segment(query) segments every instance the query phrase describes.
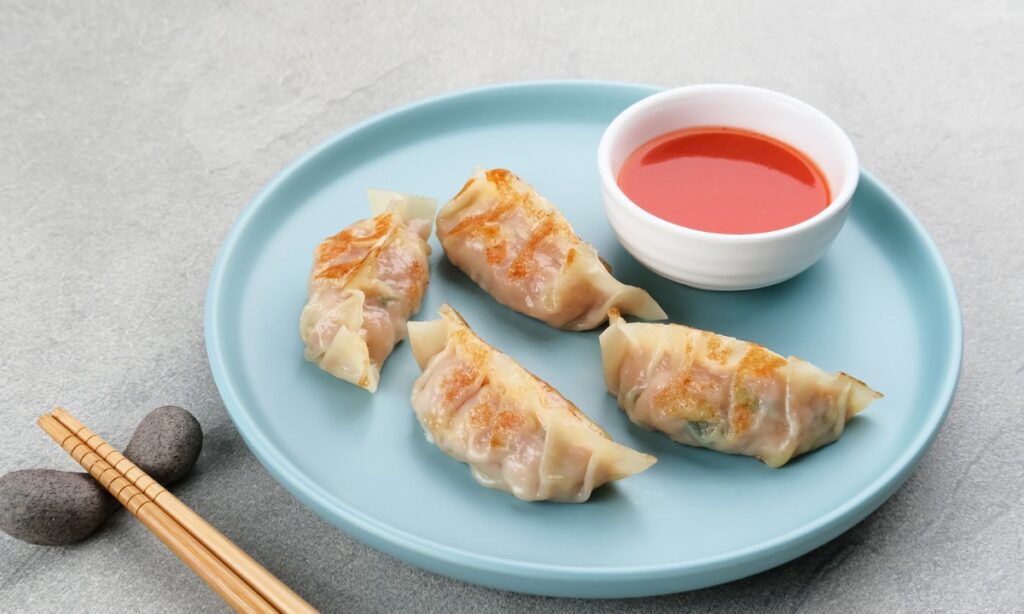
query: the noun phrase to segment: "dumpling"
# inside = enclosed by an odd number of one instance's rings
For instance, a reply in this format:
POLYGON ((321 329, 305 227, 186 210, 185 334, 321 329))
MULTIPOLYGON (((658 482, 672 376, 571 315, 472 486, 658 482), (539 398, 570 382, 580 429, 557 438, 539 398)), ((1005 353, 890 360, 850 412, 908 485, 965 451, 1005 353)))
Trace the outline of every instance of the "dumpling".
POLYGON ((396 344, 405 336, 407 320, 420 310, 421 299, 429 280, 428 260, 431 250, 428 244, 436 202, 431 199, 380 190, 369 190, 369 196, 374 217, 359 221, 324 241, 316 248, 309 283, 308 301, 300 317, 300 336, 306 347, 305 357, 336 377, 373 392, 377 389, 381 367, 396 344))
POLYGON ((599 336, 607 388, 635 424, 664 433, 677 442, 733 454, 753 455, 771 467, 780 467, 796 456, 838 440, 847 421, 882 396, 846 373, 831 374, 796 357, 785 358, 756 344, 676 324, 627 323, 613 311, 608 328, 599 336))
POLYGON ((442 207, 437 218, 437 235, 450 261, 464 272, 502 304, 557 328, 576 331, 592 329, 604 322, 611 308, 649 320, 665 319, 666 314, 646 291, 622 284, 611 275, 609 266, 601 260, 593 246, 581 240, 555 206, 509 170, 494 169, 475 173, 452 200, 442 207))
POLYGON ((590 498, 592 490, 609 481, 621 479, 649 468, 657 459, 617 443, 551 386, 530 373, 514 360, 481 340, 454 309, 445 304, 440 310, 441 320, 409 323, 411 348, 422 372, 412 388, 412 405, 428 439, 450 456, 469 465, 474 478, 484 486, 509 492, 519 499, 582 502, 590 498))

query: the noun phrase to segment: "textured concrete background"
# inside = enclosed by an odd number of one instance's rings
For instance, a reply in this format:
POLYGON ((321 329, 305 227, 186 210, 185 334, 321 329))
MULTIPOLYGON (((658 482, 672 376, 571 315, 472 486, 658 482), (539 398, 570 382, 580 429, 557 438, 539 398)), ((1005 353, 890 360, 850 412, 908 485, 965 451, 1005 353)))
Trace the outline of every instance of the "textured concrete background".
MULTIPOLYGON (((0 11, 0 409, 3 419, 0 473, 27 466, 71 467, 34 425, 34 416, 58 402, 72 408, 117 445, 125 444, 136 422, 153 407, 172 402, 194 411, 206 429, 207 443, 193 478, 177 489, 180 497, 320 608, 336 611, 641 611, 710 610, 1007 611, 1024 609, 1024 488, 1022 412, 1024 280, 1024 5, 1018 2, 650 3, 630 8, 621 2, 526 3, 513 8, 474 3, 312 2, 1 2, 0 11), (946 425, 914 476, 891 500, 850 532, 803 558, 750 579, 692 593, 626 602, 588 602, 529 597, 483 589, 420 571, 354 542, 299 505, 259 465, 234 432, 211 379, 203 345, 202 308, 207 279, 218 245, 247 200, 283 165, 308 147, 358 120, 407 102, 453 89, 514 80, 576 77, 675 85, 714 81, 742 82, 784 90, 822 108, 848 129, 866 165, 904 198, 936 239, 952 271, 962 302, 967 339, 961 384, 946 425)), ((0 610, 202 611, 223 609, 217 597, 126 514, 119 513, 97 536, 72 548, 28 546, 0 534, 0 610)))

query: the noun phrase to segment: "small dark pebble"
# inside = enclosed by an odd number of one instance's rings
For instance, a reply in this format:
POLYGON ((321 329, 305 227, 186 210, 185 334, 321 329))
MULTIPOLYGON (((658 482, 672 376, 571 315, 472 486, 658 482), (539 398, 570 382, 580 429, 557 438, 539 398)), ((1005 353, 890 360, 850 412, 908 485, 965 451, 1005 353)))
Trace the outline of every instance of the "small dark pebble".
MULTIPOLYGON (((48 469, 15 470, 0 478, 0 530, 29 543, 44 545, 65 545, 83 540, 95 531, 119 506, 100 484, 86 473, 60 471, 48 469)), ((180 407, 166 406, 153 410, 140 423, 124 452, 126 456, 159 483, 166 486, 178 481, 190 472, 201 450, 203 436, 199 423, 190 413, 180 407)))
POLYGON ((169 486, 186 476, 191 470, 201 451, 203 436, 199 422, 187 411, 177 406, 164 406, 151 411, 139 424, 124 452, 127 457, 155 480, 165 486, 169 486))
POLYGON ((46 469, 16 470, 0 477, 0 529, 21 540, 39 545, 63 545, 80 541, 91 534, 104 523, 117 506, 116 502, 99 483, 87 474, 46 469))

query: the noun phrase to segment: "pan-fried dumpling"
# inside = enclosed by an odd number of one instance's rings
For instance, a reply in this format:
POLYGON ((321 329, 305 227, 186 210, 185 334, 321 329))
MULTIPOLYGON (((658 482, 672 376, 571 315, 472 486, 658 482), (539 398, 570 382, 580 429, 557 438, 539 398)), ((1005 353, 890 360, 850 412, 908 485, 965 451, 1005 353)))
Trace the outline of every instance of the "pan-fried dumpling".
POLYGON ((300 318, 300 335, 306 346, 305 357, 336 377, 373 392, 377 389, 381 367, 396 344, 405 336, 407 320, 420 309, 421 299, 429 280, 428 259, 431 249, 427 243, 437 202, 430 199, 380 190, 368 190, 374 217, 359 221, 324 241, 316 248, 309 283, 309 298, 300 318))
POLYGON ((470 464, 473 477, 484 486, 509 492, 521 500, 586 501, 595 487, 646 470, 656 459, 617 443, 556 390, 524 369, 519 363, 481 340, 454 309, 445 304, 440 310, 442 320, 408 323, 412 351, 423 373, 413 385, 412 405, 428 439, 454 459, 470 464))
POLYGON ((615 279, 592 245, 581 240, 555 206, 509 170, 496 169, 477 172, 451 201, 442 207, 437 218, 437 235, 450 261, 464 272, 502 304, 557 328, 576 331, 592 329, 604 322, 611 308, 649 320, 663 319, 667 316, 649 294, 640 288, 624 285, 615 279))
POLYGON ((756 344, 676 324, 627 323, 613 311, 608 328, 599 336, 607 388, 635 424, 664 433, 677 442, 733 454, 752 455, 772 467, 780 467, 796 456, 838 440, 848 420, 882 395, 845 373, 831 374, 796 357, 785 358, 756 344))

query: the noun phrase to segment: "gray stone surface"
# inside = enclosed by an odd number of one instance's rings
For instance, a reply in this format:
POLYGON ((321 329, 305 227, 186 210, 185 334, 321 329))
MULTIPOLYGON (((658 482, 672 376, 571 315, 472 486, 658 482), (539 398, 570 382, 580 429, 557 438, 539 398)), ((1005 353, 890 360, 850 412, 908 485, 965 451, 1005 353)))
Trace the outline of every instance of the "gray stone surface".
POLYGON ((165 406, 155 409, 143 418, 123 451, 124 455, 148 475, 166 487, 176 483, 188 475, 201 453, 203 436, 201 426, 196 418, 185 409, 175 406, 165 406))
MULTIPOLYGON (((191 477, 175 489, 179 496, 317 606, 334 611, 647 611, 706 610, 1011 611, 1024 609, 1024 430, 1022 426, 1024 311, 1024 4, 1011 2, 690 3, 534 2, 515 4, 357 2, 3 2, 0 11, 0 401, 4 425, 0 473, 23 467, 73 468, 34 424, 35 415, 57 403, 68 406, 119 446, 150 409, 172 402, 196 413, 206 433, 205 448, 191 477), (752 83, 789 92, 826 110, 850 131, 864 163, 906 200, 937 241, 958 284, 965 322, 966 346, 961 385, 945 427, 911 479, 891 500, 847 534, 790 564, 733 584, 685 594, 625 602, 589 602, 520 596, 467 585, 413 568, 349 539, 297 503, 258 464, 233 430, 210 377, 202 336, 202 306, 209 271, 220 241, 248 199, 287 162, 316 142, 354 122, 406 102, 454 89, 513 80, 578 77, 673 85, 713 81, 752 83)), ((96 536, 74 547, 35 547, 0 534, 0 610, 205 611, 224 609, 220 600, 128 515, 119 512, 96 536)))
POLYGON ((119 505, 101 484, 86 473, 36 468, 14 470, 0 477, 0 529, 10 535, 29 543, 43 545, 65 545, 78 542, 86 538, 99 528, 119 505))

